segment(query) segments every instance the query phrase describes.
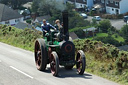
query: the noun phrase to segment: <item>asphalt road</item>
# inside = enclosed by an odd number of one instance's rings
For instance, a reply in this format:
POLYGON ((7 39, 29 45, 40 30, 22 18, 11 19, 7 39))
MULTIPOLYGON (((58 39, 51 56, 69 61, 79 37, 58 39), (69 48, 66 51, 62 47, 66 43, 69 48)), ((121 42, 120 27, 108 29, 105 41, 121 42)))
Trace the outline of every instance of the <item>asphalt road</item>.
POLYGON ((118 19, 114 20, 110 20, 110 21, 112 25, 112 26, 116 27, 117 30, 119 30, 124 26, 122 25, 126 25, 126 23, 122 20, 124 19, 118 19))
MULTIPOLYGON (((119 30, 124 26, 122 25, 126 25, 126 23, 122 20, 124 19, 109 19, 112 25, 112 26, 116 27, 117 30, 119 30)), ((89 15, 87 19, 84 20, 87 20, 92 21, 92 17, 90 16, 89 15)), ((103 20, 105 19, 100 19, 103 20)), ((97 22, 99 22, 98 20, 97 22)))
POLYGON ((66 70, 62 67, 60 68, 60 72, 58 77, 54 77, 50 72, 49 64, 46 71, 47 72, 42 72, 37 70, 35 66, 34 57, 33 52, 28 51, 18 48, 5 44, 0 42, 0 85, 120 85, 118 84, 113 82, 97 76, 90 74, 85 72, 84 75, 79 75, 76 73, 76 69, 75 69, 68 71, 66 70))

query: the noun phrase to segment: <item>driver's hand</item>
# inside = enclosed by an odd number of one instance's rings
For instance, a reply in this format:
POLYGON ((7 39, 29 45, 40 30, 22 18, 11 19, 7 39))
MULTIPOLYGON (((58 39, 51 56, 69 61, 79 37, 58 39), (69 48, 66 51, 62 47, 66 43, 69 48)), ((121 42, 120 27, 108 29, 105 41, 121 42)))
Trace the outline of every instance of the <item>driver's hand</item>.
POLYGON ((55 30, 57 30, 56 27, 55 30))
POLYGON ((47 31, 44 32, 47 33, 47 31))

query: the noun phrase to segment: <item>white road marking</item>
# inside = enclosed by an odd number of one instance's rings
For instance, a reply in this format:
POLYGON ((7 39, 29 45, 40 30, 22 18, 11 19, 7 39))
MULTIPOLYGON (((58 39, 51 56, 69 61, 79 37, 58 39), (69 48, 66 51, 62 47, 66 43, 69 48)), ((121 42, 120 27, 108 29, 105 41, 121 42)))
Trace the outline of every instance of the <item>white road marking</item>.
POLYGON ((33 79, 33 77, 23 72, 16 68, 12 66, 10 66, 11 68, 19 72, 32 79, 33 79))

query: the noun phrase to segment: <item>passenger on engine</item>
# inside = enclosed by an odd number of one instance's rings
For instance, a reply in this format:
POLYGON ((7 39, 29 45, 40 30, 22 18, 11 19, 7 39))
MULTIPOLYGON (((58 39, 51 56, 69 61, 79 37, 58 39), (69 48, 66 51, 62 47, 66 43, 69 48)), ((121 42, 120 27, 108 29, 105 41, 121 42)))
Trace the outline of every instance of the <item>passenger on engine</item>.
POLYGON ((57 35, 60 42, 61 41, 63 40, 63 25, 60 24, 60 20, 58 18, 55 22, 55 25, 54 25, 57 29, 59 31, 57 35))
POLYGON ((45 21, 47 20, 43 19, 43 24, 41 25, 43 33, 43 36, 45 36, 45 34, 50 32, 50 28, 54 29, 55 31, 56 29, 56 28, 50 24, 45 21))
POLYGON ((58 18, 55 22, 55 25, 54 25, 57 29, 58 30, 60 31, 62 29, 62 25, 60 24, 60 20, 58 18))

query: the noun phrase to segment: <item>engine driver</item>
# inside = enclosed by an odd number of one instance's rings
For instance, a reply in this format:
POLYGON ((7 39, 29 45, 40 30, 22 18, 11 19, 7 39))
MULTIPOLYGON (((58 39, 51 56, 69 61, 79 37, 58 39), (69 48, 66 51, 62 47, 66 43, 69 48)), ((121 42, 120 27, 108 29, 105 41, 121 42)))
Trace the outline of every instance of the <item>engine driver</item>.
POLYGON ((50 29, 51 28, 55 30, 56 30, 56 28, 50 24, 45 22, 47 21, 44 19, 43 20, 43 24, 41 25, 43 33, 43 35, 44 37, 46 33, 49 33, 50 29))

